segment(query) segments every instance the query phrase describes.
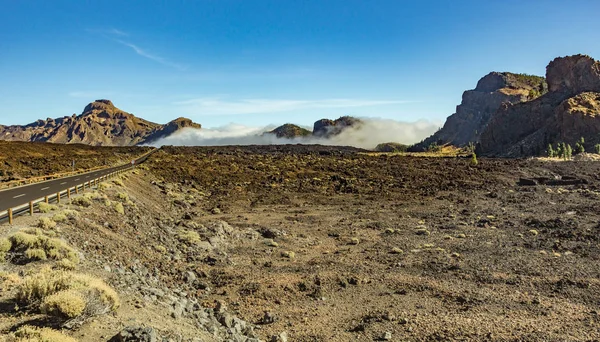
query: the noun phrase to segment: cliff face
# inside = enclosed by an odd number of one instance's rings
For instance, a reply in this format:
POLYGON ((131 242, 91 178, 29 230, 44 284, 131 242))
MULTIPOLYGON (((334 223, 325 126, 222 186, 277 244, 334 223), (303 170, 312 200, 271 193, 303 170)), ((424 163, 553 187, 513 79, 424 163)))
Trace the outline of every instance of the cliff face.
POLYGON ((464 146, 470 143, 478 143, 482 132, 488 124, 491 117, 500 107, 504 103, 519 103, 533 99, 547 91, 547 85, 542 77, 518 74, 492 72, 479 80, 475 89, 464 91, 461 104, 457 106, 456 113, 447 118, 443 128, 430 137, 412 147, 413 150, 422 151, 432 144, 442 145, 447 144, 458 146, 464 146))
POLYGON ((24 126, 17 125, 13 126, 0 126, 0 140, 17 141, 39 141, 57 143, 81 143, 96 146, 130 146, 148 143, 169 135, 182 128, 187 127, 200 128, 199 124, 194 123, 188 119, 180 118, 163 125, 150 122, 136 117, 115 107, 110 100, 97 100, 87 105, 81 115, 52 119, 40 120, 24 126))
POLYGON ((595 144, 600 142, 599 134, 600 130, 600 63, 588 56, 577 55, 555 59, 549 64, 546 72, 549 89, 548 93, 532 101, 518 104, 503 104, 490 120, 489 124, 481 135, 480 144, 478 148, 479 153, 491 156, 501 156, 516 157, 542 154, 548 144, 554 144, 564 142, 572 145, 582 137, 586 140, 586 150, 592 151, 595 144))

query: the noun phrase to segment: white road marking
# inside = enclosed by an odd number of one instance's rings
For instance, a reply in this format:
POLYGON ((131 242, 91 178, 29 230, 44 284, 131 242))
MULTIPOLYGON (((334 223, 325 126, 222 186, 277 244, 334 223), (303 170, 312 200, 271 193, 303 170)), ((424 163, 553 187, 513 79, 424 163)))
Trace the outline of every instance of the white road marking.
POLYGON ((77 179, 75 179, 75 181, 79 181, 81 179, 79 178, 77 179))
POLYGON ((13 197, 13 198, 17 198, 25 196, 27 194, 22 194, 18 195, 13 197))
POLYGON ((68 182, 64 182, 60 183, 60 185, 68 184, 66 183, 68 182))
POLYGON ((41 189, 41 191, 49 189, 49 187, 45 187, 41 189))

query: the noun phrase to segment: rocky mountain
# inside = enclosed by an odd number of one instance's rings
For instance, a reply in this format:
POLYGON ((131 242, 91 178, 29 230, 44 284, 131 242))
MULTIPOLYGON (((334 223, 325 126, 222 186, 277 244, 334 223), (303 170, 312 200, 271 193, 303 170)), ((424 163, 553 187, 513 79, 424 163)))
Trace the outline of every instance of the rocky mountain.
POLYGON ((461 104, 457 106, 456 112, 449 117, 442 128, 432 136, 413 146, 410 150, 423 151, 433 144, 437 145, 450 144, 457 146, 464 146, 470 143, 477 143, 482 133, 487 126, 493 114, 500 108, 503 103, 519 103, 531 100, 547 92, 548 87, 543 77, 505 72, 492 72, 479 80, 475 89, 464 91, 461 104))
POLYGON ((293 124, 288 123, 278 127, 271 131, 266 133, 274 134, 277 138, 284 138, 291 139, 297 137, 309 136, 313 133, 308 130, 293 124))
POLYGON ((130 146, 150 143, 171 134, 180 129, 187 127, 200 128, 201 126, 185 118, 179 118, 164 125, 158 124, 141 119, 114 106, 111 100, 95 100, 86 106, 82 114, 53 119, 40 120, 24 126, 17 125, 11 126, 0 126, 0 140, 15 141, 37 141, 57 143, 79 143, 96 146, 130 146))
POLYGON ((585 148, 589 151, 594 150, 594 145, 600 142, 600 63, 588 56, 577 55, 554 59, 546 68, 546 76, 549 92, 531 101, 520 103, 503 103, 491 119, 481 135, 478 150, 483 155, 516 157, 542 154, 549 144, 564 142, 573 145, 582 137, 586 140, 585 148))
POLYGON ((276 128, 273 130, 265 133, 275 134, 279 138, 286 138, 290 139, 298 137, 305 137, 310 136, 323 138, 327 138, 339 134, 344 130, 350 127, 355 127, 363 123, 361 120, 350 116, 343 116, 335 120, 325 119, 320 119, 314 123, 312 132, 293 124, 285 124, 276 128))

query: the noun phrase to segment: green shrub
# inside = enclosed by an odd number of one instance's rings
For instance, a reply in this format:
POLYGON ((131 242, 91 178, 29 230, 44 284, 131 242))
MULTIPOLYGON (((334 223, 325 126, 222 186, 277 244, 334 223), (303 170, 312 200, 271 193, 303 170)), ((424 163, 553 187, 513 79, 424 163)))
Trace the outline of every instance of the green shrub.
POLYGON ((49 212, 57 209, 58 207, 54 205, 49 204, 44 202, 40 202, 39 204, 38 202, 38 208, 41 213, 49 213, 49 212))
POLYGON ((35 327, 31 326, 22 326, 8 336, 6 341, 15 342, 77 342, 76 339, 68 336, 59 331, 44 327, 44 328, 35 327))
POLYGON ((125 214, 124 208, 122 203, 118 202, 114 204, 114 210, 118 213, 122 215, 125 214))

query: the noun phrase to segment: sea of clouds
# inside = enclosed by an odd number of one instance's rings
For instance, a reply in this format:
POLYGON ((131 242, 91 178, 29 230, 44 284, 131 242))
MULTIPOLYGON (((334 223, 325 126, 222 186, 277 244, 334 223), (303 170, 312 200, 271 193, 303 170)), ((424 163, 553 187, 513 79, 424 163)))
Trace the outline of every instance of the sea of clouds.
POLYGON ((315 144, 341 146, 350 146, 367 149, 373 149, 378 143, 393 142, 405 144, 413 144, 431 135, 440 128, 441 123, 422 120, 411 122, 405 122, 387 119, 361 118, 362 124, 344 129, 340 134, 327 138, 310 136, 306 137, 299 137, 292 139, 278 138, 273 134, 263 134, 276 126, 254 127, 236 124, 231 124, 217 128, 201 129, 185 128, 152 144, 154 146, 172 145, 179 146, 211 146, 234 145, 259 145, 282 144, 315 144))

